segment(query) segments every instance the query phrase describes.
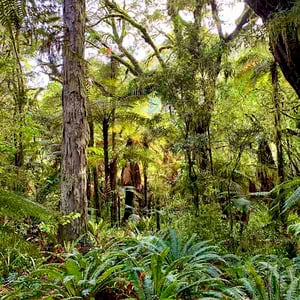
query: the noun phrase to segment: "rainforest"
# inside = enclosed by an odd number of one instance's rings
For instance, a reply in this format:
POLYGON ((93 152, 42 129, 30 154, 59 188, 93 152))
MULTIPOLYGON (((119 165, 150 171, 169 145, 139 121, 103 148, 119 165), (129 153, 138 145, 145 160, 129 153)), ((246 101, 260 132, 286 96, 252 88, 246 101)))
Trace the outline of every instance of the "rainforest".
POLYGON ((22 299, 145 300, 300 300, 300 0, 0 0, 0 300, 22 299))

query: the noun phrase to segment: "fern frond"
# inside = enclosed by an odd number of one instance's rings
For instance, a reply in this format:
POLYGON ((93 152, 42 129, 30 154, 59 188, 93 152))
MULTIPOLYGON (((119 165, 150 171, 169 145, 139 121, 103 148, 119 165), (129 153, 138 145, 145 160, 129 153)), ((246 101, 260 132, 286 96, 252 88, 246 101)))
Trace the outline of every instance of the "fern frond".
POLYGON ((299 235, 300 233, 300 223, 296 223, 296 224, 289 225, 288 228, 288 232, 293 233, 295 235, 299 235))
POLYGON ((17 30, 21 28, 21 25, 25 15, 26 1, 27 0, 0 0, 0 22, 4 27, 8 27, 12 26, 16 28, 17 30))
POLYGON ((298 187, 292 195, 285 201, 284 206, 283 212, 285 212, 293 208, 299 204, 300 196, 300 187, 298 187))
POLYGON ((35 217, 41 220, 48 220, 54 214, 52 213, 41 205, 23 196, 13 192, 0 191, 0 216, 5 216, 14 218, 23 217, 35 217))

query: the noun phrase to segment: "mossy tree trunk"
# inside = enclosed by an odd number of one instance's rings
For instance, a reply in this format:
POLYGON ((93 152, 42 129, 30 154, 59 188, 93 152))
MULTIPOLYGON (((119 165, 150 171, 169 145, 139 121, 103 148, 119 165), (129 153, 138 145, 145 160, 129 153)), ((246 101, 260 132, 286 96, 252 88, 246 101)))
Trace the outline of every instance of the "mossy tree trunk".
POLYGON ((271 66, 270 72, 271 72, 272 83, 273 91, 273 103, 275 110, 274 114, 275 136, 275 140, 277 155, 277 171, 279 183, 285 182, 284 181, 284 167, 283 146, 282 142, 281 121, 281 105, 279 97, 279 82, 277 66, 276 62, 274 62, 271 66))
POLYGON ((258 159, 258 163, 257 176, 259 181, 261 185, 260 190, 263 191, 269 191, 274 187, 274 183, 273 172, 275 169, 275 162, 273 158, 272 152, 269 145, 267 139, 263 138, 259 141, 258 146, 257 155, 258 159))
MULTIPOLYGON (((282 25, 282 32, 278 32, 277 37, 271 37, 271 49, 275 58, 288 82, 289 82, 300 98, 300 43, 298 29, 294 23, 287 23, 282 25)), ((253 9, 256 14, 262 18, 265 23, 272 20, 275 15, 276 18, 276 13, 289 11, 297 1, 291 0, 246 0, 247 4, 253 9)))
POLYGON ((64 8, 63 12, 64 26, 64 36, 63 73, 64 75, 62 100, 63 104, 63 131, 62 154, 62 173, 61 196, 61 211, 63 215, 68 215, 72 213, 79 213, 80 217, 73 219, 67 224, 60 228, 60 240, 73 240, 77 238, 86 231, 87 213, 87 181, 86 177, 87 171, 87 159, 86 149, 88 144, 89 134, 87 116, 85 82, 84 49, 85 40, 84 36, 85 32, 86 13, 85 10, 85 0, 64 0, 64 8))

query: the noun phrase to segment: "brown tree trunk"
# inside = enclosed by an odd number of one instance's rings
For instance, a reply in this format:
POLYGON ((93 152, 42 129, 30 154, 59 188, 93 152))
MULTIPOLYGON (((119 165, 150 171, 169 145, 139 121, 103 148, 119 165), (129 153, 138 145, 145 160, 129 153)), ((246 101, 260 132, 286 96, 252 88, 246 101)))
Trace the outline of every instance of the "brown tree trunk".
POLYGON ((258 165, 257 176, 260 182, 261 186, 260 190, 263 191, 270 191, 274 186, 273 172, 271 171, 275 169, 275 164, 270 147, 267 141, 264 138, 259 142, 257 154, 258 158, 258 165))
POLYGON ((68 223, 60 228, 60 240, 73 240, 77 238, 86 231, 87 215, 87 199, 86 194, 87 182, 86 178, 87 160, 86 150, 89 138, 89 134, 86 109, 85 75, 84 61, 84 53, 86 12, 85 11, 85 0, 64 0, 63 19, 64 17, 64 37, 63 72, 64 76, 62 101, 63 103, 63 131, 62 154, 62 172, 61 199, 60 208, 63 215, 68 215, 72 213, 79 213, 81 217, 71 218, 68 223))
MULTIPOLYGON (((300 98, 300 44, 298 30, 295 24, 291 23, 287 24, 283 24, 282 32, 285 31, 287 32, 283 35, 280 31, 277 36, 278 37, 271 37, 271 49, 273 53, 275 59, 278 63, 283 73, 287 80, 291 85, 294 89, 300 98), (273 38, 276 39, 272 41, 273 38)), ((279 12, 283 12, 287 11, 292 8, 295 3, 295 0, 246 0, 247 4, 253 9, 256 14, 262 18, 264 22, 270 21, 274 15, 279 12)))

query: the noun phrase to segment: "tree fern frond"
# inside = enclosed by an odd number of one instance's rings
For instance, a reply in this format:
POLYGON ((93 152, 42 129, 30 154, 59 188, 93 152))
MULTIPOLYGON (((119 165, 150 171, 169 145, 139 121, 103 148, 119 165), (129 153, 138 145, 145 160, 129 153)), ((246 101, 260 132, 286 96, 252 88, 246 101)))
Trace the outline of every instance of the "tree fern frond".
POLYGON ((6 27, 11 26, 15 27, 17 30, 21 28, 21 25, 25 15, 26 0, 0 0, 0 22, 2 25, 6 27))

